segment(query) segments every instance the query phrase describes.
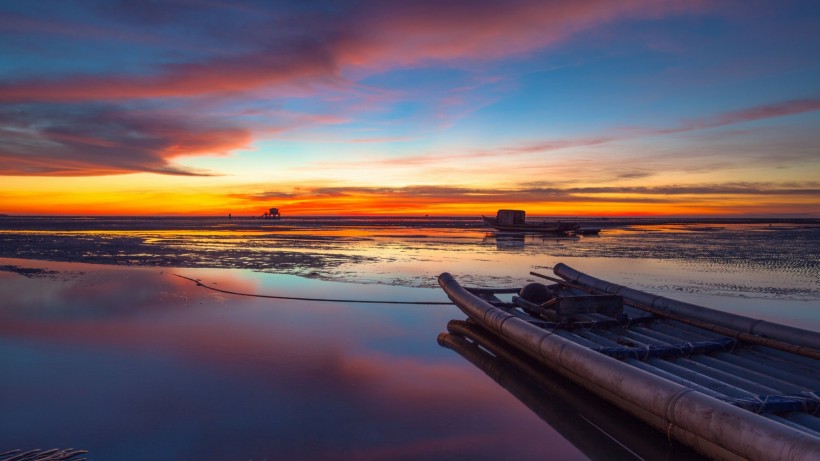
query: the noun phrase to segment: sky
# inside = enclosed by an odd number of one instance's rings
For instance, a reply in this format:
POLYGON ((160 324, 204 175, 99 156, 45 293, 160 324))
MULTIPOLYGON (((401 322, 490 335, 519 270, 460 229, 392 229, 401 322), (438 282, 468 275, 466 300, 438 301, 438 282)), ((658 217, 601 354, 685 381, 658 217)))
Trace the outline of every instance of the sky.
POLYGON ((820 5, 816 1, 508 0, 238 1, 216 0, 112 1, 0 1, 0 213, 92 215, 212 215, 257 216, 275 206, 285 215, 492 215, 499 208, 525 209, 530 214, 565 216, 820 216, 820 5))

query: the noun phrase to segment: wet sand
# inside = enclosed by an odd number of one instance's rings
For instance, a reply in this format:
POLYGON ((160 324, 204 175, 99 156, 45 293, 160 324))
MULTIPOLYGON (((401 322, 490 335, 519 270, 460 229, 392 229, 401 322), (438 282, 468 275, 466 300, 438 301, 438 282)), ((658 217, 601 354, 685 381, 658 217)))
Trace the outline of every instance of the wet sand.
POLYGON ((571 238, 534 234, 497 233, 470 219, 433 219, 329 220, 312 219, 272 221, 261 220, 187 219, 8 219, 0 219, 0 257, 137 266, 236 268, 358 283, 384 283, 409 286, 435 287, 435 277, 442 271, 454 272, 470 262, 478 263, 477 271, 458 271, 475 284, 521 283, 531 268, 549 267, 553 262, 581 259, 609 259, 624 272, 633 260, 667 262, 695 274, 700 272, 728 274, 771 274, 771 283, 744 283, 741 276, 736 284, 703 280, 699 286, 672 287, 687 292, 728 292, 818 299, 820 272, 820 226, 808 220, 790 223, 750 222, 656 222, 649 220, 598 221, 602 235, 571 238), (503 269, 489 273, 482 263, 494 261, 503 269), (520 267, 510 266, 511 262, 521 263, 520 267), (453 265, 437 264, 449 260, 453 265))
MULTIPOLYGON (((737 313, 790 324, 820 328, 816 307, 820 302, 820 227, 808 222, 663 222, 632 220, 599 222, 606 225, 600 235, 569 238, 549 235, 498 233, 474 219, 339 219, 267 220, 98 218, 24 219, 0 219, 0 257, 142 267, 243 269, 272 274, 284 274, 319 280, 404 287, 437 288, 437 275, 448 271, 469 286, 515 287, 535 280, 530 271, 550 272, 552 266, 560 261, 602 278, 650 292, 737 313)), ((0 269, 25 272, 26 267, 0 269)))

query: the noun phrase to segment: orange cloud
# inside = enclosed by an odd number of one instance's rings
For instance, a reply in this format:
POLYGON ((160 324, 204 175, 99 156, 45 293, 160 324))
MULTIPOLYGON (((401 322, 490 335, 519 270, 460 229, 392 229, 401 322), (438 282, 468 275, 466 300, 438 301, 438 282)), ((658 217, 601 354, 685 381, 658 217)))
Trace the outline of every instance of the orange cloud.
POLYGON ((523 207, 534 214, 565 215, 609 215, 632 214, 639 208, 648 214, 709 214, 746 209, 749 213, 780 208, 780 212, 808 212, 813 199, 820 193, 820 184, 815 182, 790 184, 758 183, 734 183, 656 186, 560 187, 534 183, 518 188, 457 187, 439 186, 412 186, 397 188, 369 187, 304 187, 288 192, 263 192, 252 194, 231 194, 232 198, 258 208, 273 202, 288 210, 290 214, 468 214, 492 213, 498 208, 523 207))

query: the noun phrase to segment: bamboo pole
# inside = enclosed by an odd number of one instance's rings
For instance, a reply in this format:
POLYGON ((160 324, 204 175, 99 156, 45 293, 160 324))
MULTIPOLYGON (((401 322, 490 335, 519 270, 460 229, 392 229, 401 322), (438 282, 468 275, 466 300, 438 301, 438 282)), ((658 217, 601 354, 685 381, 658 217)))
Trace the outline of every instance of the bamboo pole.
POLYGON ((815 350, 820 350, 820 333, 725 312, 655 295, 608 282, 588 275, 574 269, 560 262, 554 267, 554 272, 561 277, 580 285, 596 288, 608 293, 619 294, 630 300, 695 319, 756 335, 806 347, 815 350))
MULTIPOLYGON (((735 338, 744 342, 773 348, 815 359, 820 359, 820 350, 802 345, 798 345, 775 339, 745 332, 737 329, 703 321, 679 314, 673 311, 656 307, 630 299, 624 296, 624 303, 656 315, 717 333, 726 336, 735 338)), ((531 271, 530 274, 572 288, 603 294, 621 294, 619 289, 615 289, 615 293, 590 286, 571 283, 566 280, 552 277, 531 271)), ((611 286, 623 287, 611 283, 611 286)))

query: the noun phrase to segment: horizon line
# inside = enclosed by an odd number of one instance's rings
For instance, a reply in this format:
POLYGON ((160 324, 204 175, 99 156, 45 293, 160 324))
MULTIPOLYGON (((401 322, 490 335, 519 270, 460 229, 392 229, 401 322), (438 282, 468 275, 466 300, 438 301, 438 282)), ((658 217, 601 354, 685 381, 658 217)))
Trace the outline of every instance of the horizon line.
MULTIPOLYGON (((451 218, 468 219, 473 218, 478 220, 487 215, 475 214, 424 214, 418 213, 396 214, 288 214, 279 219, 265 219, 262 214, 126 214, 12 214, 0 213, 0 218, 170 218, 211 218, 264 220, 273 221, 285 221, 289 218, 346 218, 350 219, 373 218, 383 219, 398 218, 420 218, 443 219, 451 218)), ((697 214, 687 215, 683 214, 673 215, 654 214, 608 215, 591 214, 587 215, 549 214, 528 214, 527 218, 592 219, 602 220, 615 219, 702 219, 714 220, 718 219, 735 220, 751 219, 756 220, 764 220, 768 219, 779 220, 787 219, 802 220, 820 220, 820 215, 811 215, 792 213, 780 214, 697 214)))

